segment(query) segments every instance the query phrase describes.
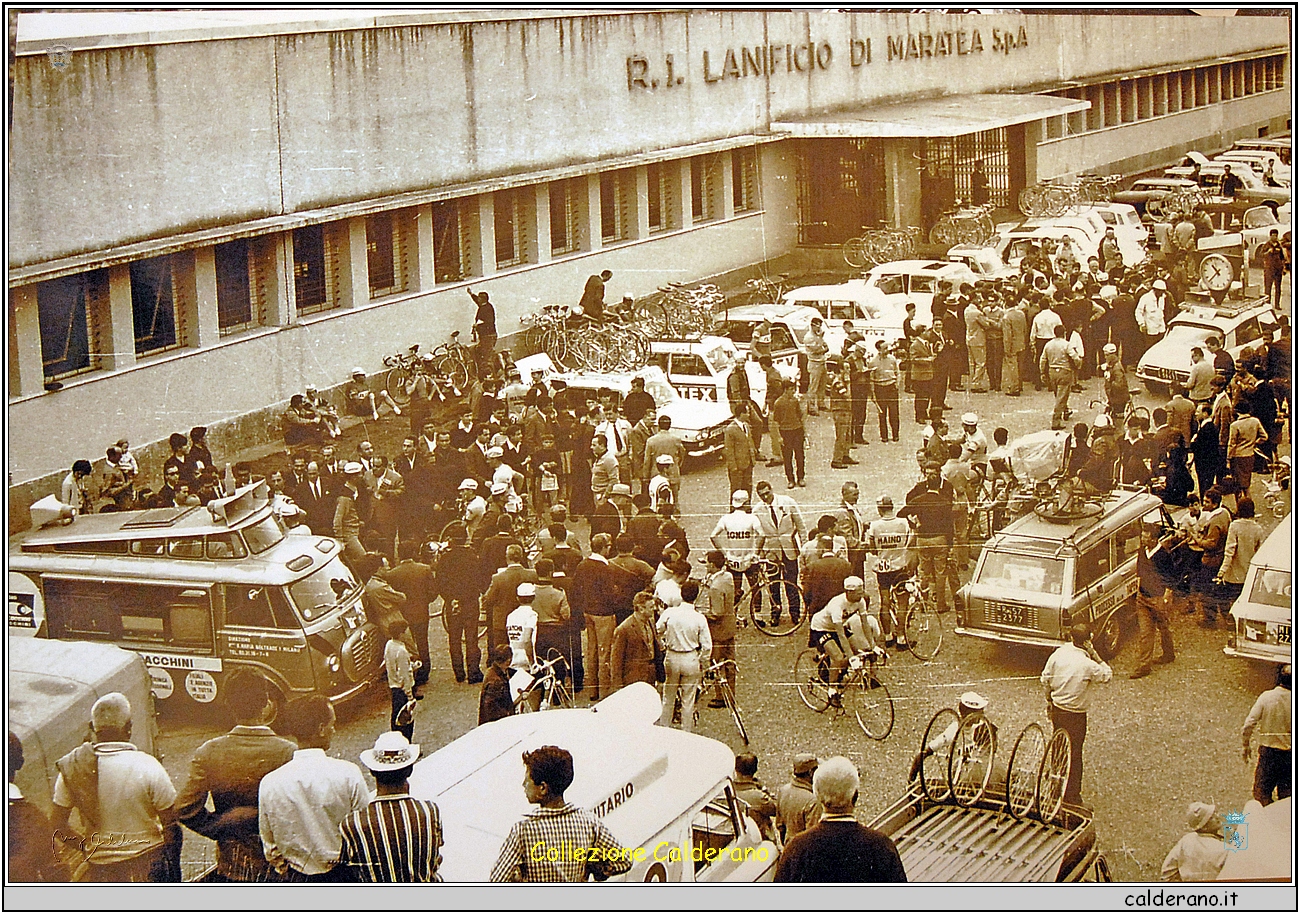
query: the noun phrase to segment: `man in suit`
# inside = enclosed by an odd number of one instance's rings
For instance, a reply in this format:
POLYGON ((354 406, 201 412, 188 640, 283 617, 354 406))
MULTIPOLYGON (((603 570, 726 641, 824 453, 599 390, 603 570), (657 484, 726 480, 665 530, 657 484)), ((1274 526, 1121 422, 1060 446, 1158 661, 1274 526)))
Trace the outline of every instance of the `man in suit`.
POLYGON ((834 543, 831 535, 821 535, 818 541, 818 548, 822 556, 809 562, 805 568, 802 584, 806 605, 805 610, 810 617, 826 606, 832 598, 844 592, 844 580, 853 574, 852 569, 848 562, 833 553, 834 543))
POLYGON ((482 606, 487 615, 489 644, 493 646, 507 642, 506 631, 506 618, 519 604, 517 597, 518 585, 525 582, 536 584, 538 580, 536 572, 524 566, 524 553, 521 545, 513 543, 506 548, 506 567, 493 574, 486 593, 482 596, 482 606))
POLYGON ((616 627, 612 639, 610 659, 611 673, 611 690, 615 691, 633 682, 645 682, 654 685, 656 681, 656 659, 658 652, 655 635, 655 607, 653 594, 642 591, 634 597, 632 614, 616 627))
POLYGON ((616 621, 614 600, 608 594, 610 573, 609 558, 613 548, 612 541, 606 534, 597 534, 591 538, 591 555, 578 564, 574 571, 569 591, 570 603, 573 616, 585 618, 587 641, 583 667, 585 675, 592 684, 591 700, 595 702, 612 693, 610 654, 616 621))
POLYGON ((179 821, 194 832, 216 841, 216 868, 207 881, 222 882, 266 882, 272 871, 264 856, 257 815, 261 777, 292 759, 296 744, 275 734, 269 725, 278 712, 268 681, 258 673, 241 668, 224 683, 225 700, 236 722, 230 733, 207 741, 195 750, 186 782, 174 803, 179 821), (206 809, 209 796, 215 811, 206 809))
MULTIPOLYGON (((759 499, 753 514, 759 519, 764 535, 764 557, 779 563, 783 575, 791 584, 787 586, 786 598, 791 609, 792 621, 797 621, 800 613, 799 594, 797 586, 799 550, 808 533, 798 504, 789 496, 776 494, 770 482, 762 479, 755 488, 759 499)), ((780 603, 773 599, 773 611, 779 613, 780 603)), ((779 620, 773 619, 773 625, 779 620)))
POLYGON ((414 635, 421 665, 415 672, 415 685, 417 689, 428 681, 432 665, 429 644, 429 607, 435 596, 436 590, 433 574, 429 565, 419 561, 422 544, 418 539, 402 539, 399 548, 400 563, 387 571, 385 578, 391 587, 406 596, 400 611, 414 635))
POLYGON ((684 443, 671 431, 671 417, 662 414, 658 419, 658 431, 646 441, 643 465, 643 475, 645 479, 652 479, 658 472, 663 472, 669 480, 675 503, 680 493, 680 468, 684 465, 686 454, 684 443), (657 459, 661 456, 670 456, 674 460, 671 465, 660 465, 657 459), (666 472, 661 468, 667 466, 666 472))
POLYGON ((306 524, 314 535, 332 535, 335 508, 334 497, 321 473, 319 465, 315 460, 307 464, 303 483, 291 493, 292 500, 305 512, 306 524))
POLYGON ((865 549, 862 545, 865 523, 858 502, 860 496, 859 487, 856 482, 849 481, 842 484, 842 496, 841 503, 835 515, 837 523, 836 532, 845 537, 848 549, 848 559, 852 569, 852 573, 861 577, 864 569, 865 549))
POLYGON ((745 404, 748 400, 732 404, 733 413, 731 421, 727 423, 724 429, 724 456, 729 478, 729 487, 732 492, 739 490, 752 491, 753 475, 756 453, 749 429, 743 419, 747 411, 745 404))

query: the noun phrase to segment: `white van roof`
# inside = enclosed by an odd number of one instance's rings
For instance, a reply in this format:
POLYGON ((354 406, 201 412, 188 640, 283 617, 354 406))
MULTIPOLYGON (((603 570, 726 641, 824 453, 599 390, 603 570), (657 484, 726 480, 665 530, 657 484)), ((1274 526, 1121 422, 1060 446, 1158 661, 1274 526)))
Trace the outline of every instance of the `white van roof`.
POLYGON ((591 708, 550 710, 514 716, 480 726, 417 763, 410 779, 410 795, 438 803, 444 830, 443 862, 439 873, 448 881, 486 881, 510 829, 531 807, 524 795, 522 753, 548 744, 564 748, 574 755, 575 780, 565 795, 567 801, 596 813, 625 848, 642 846, 678 818, 705 805, 734 770, 734 754, 728 746, 711 738, 655 725, 663 708, 656 690, 646 683, 633 683, 591 708))

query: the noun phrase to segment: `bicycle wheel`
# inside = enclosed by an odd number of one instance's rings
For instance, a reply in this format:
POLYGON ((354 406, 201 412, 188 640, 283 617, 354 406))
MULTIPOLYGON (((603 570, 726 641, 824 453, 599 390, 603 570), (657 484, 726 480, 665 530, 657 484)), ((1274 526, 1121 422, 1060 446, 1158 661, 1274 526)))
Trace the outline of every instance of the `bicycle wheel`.
POLYGON ((844 690, 844 701, 846 710, 851 708, 863 733, 874 740, 884 740, 892 731, 895 716, 893 700, 888 688, 872 669, 868 667, 858 679, 855 685, 844 690))
MULTIPOLYGON (((721 683, 723 699, 731 715, 733 722, 744 745, 749 746, 749 741, 747 731, 729 680, 721 683)), ((731 664, 733 671, 734 676, 734 664, 731 664)))
POLYGON ((819 713, 825 711, 829 706, 828 684, 829 676, 829 665, 823 653, 815 648, 807 648, 797 656, 794 668, 795 683, 801 700, 810 709, 819 713))
POLYGON ((913 601, 905 616, 903 629, 909 651, 918 659, 925 661, 933 660, 938 654, 943 642, 943 625, 941 617, 927 598, 923 597, 913 601))
POLYGON ((948 785, 954 799, 959 806, 972 807, 984 794, 991 776, 996 747, 996 733, 982 714, 974 714, 962 720, 948 754, 948 785))
POLYGON ((404 406, 409 402, 410 396, 406 391, 405 386, 410 377, 410 372, 404 367, 399 366, 391 368, 386 374, 384 383, 385 389, 391 398, 400 406, 404 406))
POLYGON ((751 587, 742 597, 741 615, 748 617, 759 631, 770 637, 786 637, 799 629, 806 615, 803 611, 803 597, 798 584, 782 576, 768 578, 757 587, 751 587))
POLYGON ((864 247, 862 238, 855 237, 847 240, 842 244, 841 253, 847 265, 854 269, 863 269, 866 264, 864 247))
POLYGON ((445 355, 435 362, 435 370, 447 377, 457 390, 464 390, 469 384, 469 369, 464 359, 458 353, 445 355))
POLYGON ((951 232, 952 227, 948 218, 944 217, 931 228, 930 235, 930 243, 944 248, 951 247, 954 243, 951 232))
POLYGON ((1053 734, 1048 743, 1037 778, 1035 803, 1037 817, 1044 822, 1051 822, 1060 811, 1070 774, 1071 764, 1069 738, 1065 731, 1058 729, 1053 734))
POLYGON ((1009 760, 1006 784, 1006 802, 1008 810, 1015 819, 1027 818, 1033 808, 1036 795, 1038 776, 1045 753, 1047 740, 1041 727, 1036 723, 1030 723, 1018 736, 1009 760))
POLYGON ((955 732, 961 721, 956 711, 950 708, 941 708, 931 719, 923 735, 921 751, 921 785, 924 793, 932 802, 943 802, 950 794, 947 773, 948 754, 943 751, 928 751, 928 747, 951 727, 955 732))

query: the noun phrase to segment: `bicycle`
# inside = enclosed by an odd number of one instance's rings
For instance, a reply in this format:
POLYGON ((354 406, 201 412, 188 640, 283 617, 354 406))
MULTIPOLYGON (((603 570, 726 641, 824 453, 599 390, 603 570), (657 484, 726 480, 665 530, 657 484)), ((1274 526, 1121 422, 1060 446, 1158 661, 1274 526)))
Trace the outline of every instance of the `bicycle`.
POLYGON ((406 390, 406 385, 416 370, 420 362, 420 344, 416 343, 409 346, 407 350, 383 358, 383 364, 388 369, 384 378, 384 387, 394 402, 403 407, 409 402, 410 397, 406 390))
POLYGON ((746 285, 749 292, 748 304, 773 304, 782 302, 785 293, 788 289, 789 274, 782 273, 774 276, 763 275, 747 280, 746 285))
POLYGON ((465 388, 475 373, 473 369, 475 362, 473 350, 459 341, 460 331, 453 331, 450 335, 449 341, 433 349, 434 362, 433 369, 434 373, 449 380, 457 393, 465 388))
POLYGON ((1050 740, 1045 736, 1042 726, 1032 722, 1019 735, 1013 748, 1008 766, 1005 800, 1008 811, 1014 818, 1021 819, 1033 814, 1046 823, 1057 817, 1062 803, 1071 765, 1068 735, 1062 730, 1055 730, 1050 740))
POLYGON ((715 688, 721 692, 725 704, 744 745, 749 746, 748 733, 731 685, 735 678, 738 667, 733 660, 720 660, 712 663, 703 671, 702 676, 695 688, 695 696, 693 719, 697 725, 702 700, 710 689, 715 688))
POLYGON ((773 560, 760 558, 751 565, 751 569, 757 568, 757 581, 751 581, 748 574, 743 575, 743 588, 735 603, 738 624, 742 626, 752 623, 758 631, 770 637, 787 637, 798 629, 808 614, 804 612, 805 602, 797 581, 786 577, 780 565, 773 560))
POLYGON ((573 697, 565 683, 567 672, 567 662, 563 656, 552 650, 546 660, 537 662, 531 672, 533 678, 530 684, 522 690, 514 702, 514 713, 518 714, 549 710, 555 708, 573 708, 573 697))
POLYGON ((984 204, 980 206, 964 207, 959 206, 942 214, 931 229, 929 238, 932 244, 947 248, 957 244, 985 245, 996 233, 991 214, 994 208, 992 204, 984 204))
POLYGON ((923 793, 934 802, 943 802, 951 797, 958 806, 973 807, 985 794, 991 776, 997 741, 996 729, 982 711, 975 711, 963 717, 951 708, 942 708, 932 717, 923 734, 921 754, 920 777, 923 793))
POLYGON ((918 659, 924 661, 933 660, 938 654, 943 642, 944 635, 942 618, 935 608, 934 601, 928 590, 922 586, 916 577, 912 576, 889 587, 894 604, 889 608, 892 631, 906 639, 906 648, 918 659), (902 628, 898 626, 896 607, 906 605, 902 628))
POLYGON ((892 732, 895 716, 894 700, 886 684, 879 677, 877 668, 888 661, 883 650, 861 652, 850 657, 844 678, 836 687, 839 691, 833 695, 830 679, 830 659, 821 647, 805 649, 797 655, 794 667, 796 689, 803 704, 811 710, 821 713, 834 706, 836 718, 851 711, 865 735, 872 739, 883 740, 892 732))

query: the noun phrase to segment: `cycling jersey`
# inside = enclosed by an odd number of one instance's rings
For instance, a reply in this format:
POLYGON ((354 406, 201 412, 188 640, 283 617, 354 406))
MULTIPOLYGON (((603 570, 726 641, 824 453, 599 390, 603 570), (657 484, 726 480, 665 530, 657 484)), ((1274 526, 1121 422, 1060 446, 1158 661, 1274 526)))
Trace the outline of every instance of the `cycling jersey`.
POLYGON ((853 615, 867 610, 868 604, 865 598, 855 604, 849 602, 846 595, 841 593, 830 600, 823 608, 813 615, 810 625, 813 630, 819 632, 836 632, 838 628, 845 625, 847 620, 853 615))
POLYGON ((753 514, 742 511, 733 511, 720 519, 711 536, 711 540, 717 540, 721 535, 722 541, 719 546, 726 559, 729 567, 739 570, 746 570, 757 560, 760 547, 764 538, 760 521, 753 514))
POLYGON ((893 517, 876 519, 870 523, 867 534, 870 544, 870 551, 879 556, 879 563, 876 568, 877 573, 885 573, 902 570, 910 565, 909 540, 911 536, 911 525, 906 519, 893 517))
POLYGON ((538 615, 530 605, 520 605, 510 613, 506 620, 506 633, 512 653, 511 666, 515 670, 527 671, 531 669, 530 655, 535 651, 535 643, 538 615))

